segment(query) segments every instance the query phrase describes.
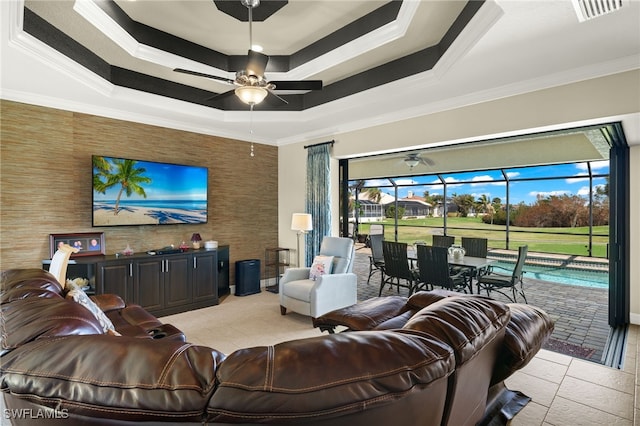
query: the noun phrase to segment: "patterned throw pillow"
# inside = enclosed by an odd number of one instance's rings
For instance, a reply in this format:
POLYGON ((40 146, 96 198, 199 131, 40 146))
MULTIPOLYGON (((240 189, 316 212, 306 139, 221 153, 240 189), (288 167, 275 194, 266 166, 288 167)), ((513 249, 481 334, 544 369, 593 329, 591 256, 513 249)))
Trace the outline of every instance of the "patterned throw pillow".
POLYGON ((334 256, 318 255, 314 259, 314 260, 310 270, 309 278, 315 281, 319 277, 326 274, 330 274, 331 272, 333 261, 334 256))
POLYGON ((66 298, 71 299, 80 304, 89 310, 99 322, 105 333, 118 335, 112 322, 104 313, 86 294, 81 288, 74 288, 67 293, 66 298))

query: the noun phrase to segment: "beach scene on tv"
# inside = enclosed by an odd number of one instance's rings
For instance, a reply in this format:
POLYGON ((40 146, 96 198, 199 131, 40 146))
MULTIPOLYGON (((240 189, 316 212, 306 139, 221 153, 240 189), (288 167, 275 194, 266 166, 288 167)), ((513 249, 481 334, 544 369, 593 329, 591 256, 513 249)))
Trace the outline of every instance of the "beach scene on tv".
POLYGON ((190 224, 207 222, 207 168, 100 156, 93 156, 93 226, 164 224, 190 224))

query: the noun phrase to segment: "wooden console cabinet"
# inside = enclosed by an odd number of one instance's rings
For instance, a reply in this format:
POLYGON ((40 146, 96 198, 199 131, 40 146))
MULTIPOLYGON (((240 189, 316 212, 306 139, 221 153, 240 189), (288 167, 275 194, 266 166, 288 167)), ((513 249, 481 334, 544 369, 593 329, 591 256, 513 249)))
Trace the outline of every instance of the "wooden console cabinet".
MULTIPOLYGON (((131 256, 99 256, 73 259, 69 264, 68 273, 69 278, 81 276, 89 279, 92 285, 91 291, 96 294, 115 293, 128 303, 138 304, 155 316, 159 317, 218 304, 219 251, 228 258, 228 246, 221 246, 216 250, 191 250, 182 253, 150 255, 146 253, 135 254, 131 256)), ((43 267, 47 270, 49 261, 43 261, 43 267)))

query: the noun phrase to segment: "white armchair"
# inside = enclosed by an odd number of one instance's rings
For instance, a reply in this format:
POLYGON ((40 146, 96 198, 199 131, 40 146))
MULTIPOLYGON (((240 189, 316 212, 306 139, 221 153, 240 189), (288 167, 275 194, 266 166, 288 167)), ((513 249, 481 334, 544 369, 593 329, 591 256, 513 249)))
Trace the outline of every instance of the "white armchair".
POLYGON ((279 290, 281 314, 285 315, 288 309, 298 313, 316 318, 328 312, 356 304, 357 300, 357 276, 352 272, 355 253, 355 247, 352 239, 340 237, 324 237, 321 246, 319 255, 333 256, 331 271, 327 274, 319 275, 315 280, 310 278, 311 268, 290 268, 286 270, 279 284, 279 290))

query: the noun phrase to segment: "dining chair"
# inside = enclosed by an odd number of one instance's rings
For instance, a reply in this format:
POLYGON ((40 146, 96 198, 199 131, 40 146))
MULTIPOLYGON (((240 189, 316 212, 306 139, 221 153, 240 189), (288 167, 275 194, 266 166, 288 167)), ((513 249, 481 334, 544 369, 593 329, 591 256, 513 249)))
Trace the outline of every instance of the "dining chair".
POLYGON ((368 285, 372 276, 377 272, 381 272, 384 267, 384 259, 383 248, 382 244, 384 235, 382 234, 370 234, 371 255, 369 257, 370 264, 369 267, 369 275, 367 281, 368 285))
POLYGON ((453 236, 435 235, 433 235, 432 240, 432 245, 436 247, 443 247, 448 248, 452 246, 453 245, 455 241, 455 237, 453 236))
MULTIPOLYGON (((461 237, 462 247, 465 251, 465 255, 473 257, 486 258, 488 253, 488 238, 468 237, 461 237)), ((473 278, 476 278, 476 276, 483 275, 490 271, 490 267, 488 268, 484 268, 480 270, 473 270, 473 278)))
POLYGON ((421 245, 417 245, 417 262, 419 278, 419 283, 416 289, 431 289, 435 286, 441 287, 450 290, 467 292, 470 287, 470 280, 465 270, 452 273, 448 263, 448 249, 444 247, 421 245))
POLYGON ((379 294, 380 297, 385 284, 396 285, 399 293, 400 287, 407 288, 410 296, 412 294, 419 277, 417 273, 414 269, 410 268, 407 251, 408 245, 405 243, 390 241, 382 241, 384 264, 382 271, 382 276, 379 294))
POLYGON ((486 258, 488 253, 488 238, 466 237, 461 237, 462 246, 465 250, 465 255, 469 256, 476 257, 486 258))
POLYGON ((479 276, 477 280, 477 285, 478 295, 484 289, 490 298, 490 292, 493 291, 500 293, 512 302, 516 304, 516 295, 520 294, 526 303, 528 303, 525 295, 523 283, 523 269, 528 251, 528 245, 519 247, 517 260, 511 275, 496 273, 494 269, 490 274, 479 276), (512 296, 511 298, 505 291, 511 288, 512 296), (520 288, 517 288, 518 284, 520 288))

